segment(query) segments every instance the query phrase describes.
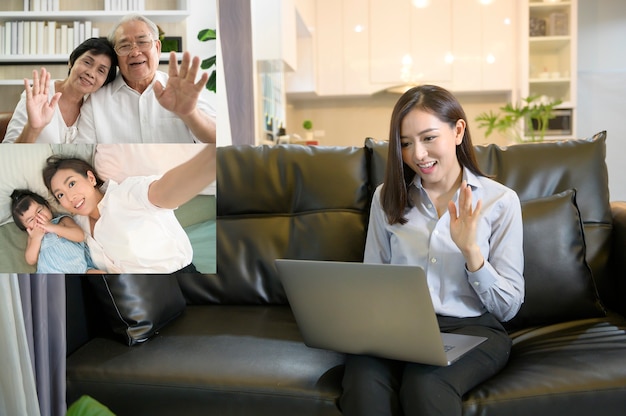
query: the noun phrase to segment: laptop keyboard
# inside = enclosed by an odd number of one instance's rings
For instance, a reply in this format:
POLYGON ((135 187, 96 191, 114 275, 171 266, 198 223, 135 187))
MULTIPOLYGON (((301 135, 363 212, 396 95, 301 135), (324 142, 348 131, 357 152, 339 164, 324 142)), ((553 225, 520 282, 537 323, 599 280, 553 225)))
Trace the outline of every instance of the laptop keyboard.
POLYGON ((453 349, 455 347, 452 345, 444 345, 444 351, 447 352, 453 349))

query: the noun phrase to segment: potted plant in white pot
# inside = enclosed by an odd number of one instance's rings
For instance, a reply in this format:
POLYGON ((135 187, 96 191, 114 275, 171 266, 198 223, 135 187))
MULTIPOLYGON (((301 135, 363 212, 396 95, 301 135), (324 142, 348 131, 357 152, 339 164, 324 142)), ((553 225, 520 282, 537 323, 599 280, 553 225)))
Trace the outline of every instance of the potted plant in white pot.
POLYGON ((313 128, 313 124, 311 120, 307 119, 305 120, 304 120, 302 125, 305 130, 305 140, 310 141, 314 140, 313 128))
POLYGON ((560 100, 554 100, 544 95, 542 96, 535 95, 523 98, 519 104, 515 105, 508 103, 500 108, 500 113, 495 113, 491 110, 480 114, 474 119, 479 123, 478 128, 485 128, 485 137, 489 137, 495 130, 511 137, 517 142, 536 142, 543 141, 548 127, 548 123, 550 119, 554 118, 554 109, 563 102, 560 100), (526 128, 524 133, 522 127, 522 121, 526 128))

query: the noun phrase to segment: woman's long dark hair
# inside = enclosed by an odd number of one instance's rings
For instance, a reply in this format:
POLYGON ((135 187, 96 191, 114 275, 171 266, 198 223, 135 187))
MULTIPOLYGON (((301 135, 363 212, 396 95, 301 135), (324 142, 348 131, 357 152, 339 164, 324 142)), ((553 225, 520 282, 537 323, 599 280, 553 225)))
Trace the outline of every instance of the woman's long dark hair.
POLYGON ((387 162, 384 183, 382 188, 381 203, 389 224, 405 224, 407 221, 404 215, 405 210, 408 205, 408 187, 414 179, 416 173, 403 162, 400 137, 402 121, 410 111, 417 109, 430 113, 453 128, 459 119, 465 120, 466 126, 462 143, 456 146, 456 155, 461 166, 466 168, 477 175, 486 176, 480 169, 475 154, 465 112, 456 98, 447 90, 434 85, 421 85, 412 88, 403 94, 395 105, 391 116, 387 162))
POLYGON ((43 170, 42 173, 44 183, 47 189, 52 193, 51 185, 51 181, 54 175, 60 170, 65 169, 69 169, 86 178, 88 178, 87 172, 91 171, 96 179, 96 183, 95 187, 98 188, 104 184, 104 181, 99 177, 91 164, 79 158, 70 158, 54 155, 47 158, 46 165, 43 170))

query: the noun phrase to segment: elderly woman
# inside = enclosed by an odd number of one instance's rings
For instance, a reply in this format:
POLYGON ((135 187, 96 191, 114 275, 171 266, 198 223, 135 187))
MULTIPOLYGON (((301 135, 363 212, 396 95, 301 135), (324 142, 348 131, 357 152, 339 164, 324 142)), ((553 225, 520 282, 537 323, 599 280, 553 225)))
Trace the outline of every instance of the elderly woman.
POLYGON ((25 90, 14 111, 13 117, 9 123, 3 143, 72 143, 77 135, 77 124, 85 97, 114 80, 116 75, 117 57, 111 45, 107 40, 92 37, 79 45, 70 55, 68 77, 63 80, 50 80, 50 75, 43 67, 40 75, 34 70, 32 88, 28 79, 24 79, 25 90))

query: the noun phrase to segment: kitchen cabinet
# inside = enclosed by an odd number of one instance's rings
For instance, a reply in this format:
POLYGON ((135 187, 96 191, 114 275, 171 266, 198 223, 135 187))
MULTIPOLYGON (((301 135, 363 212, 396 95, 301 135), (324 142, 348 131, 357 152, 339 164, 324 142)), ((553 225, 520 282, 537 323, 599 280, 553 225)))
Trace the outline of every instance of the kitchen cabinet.
POLYGON ((452 81, 451 53, 452 49, 452 0, 442 0, 427 2, 417 2, 405 0, 369 0, 370 12, 370 81, 381 86, 429 82, 436 83, 452 81), (416 3, 425 3, 427 7, 416 7, 416 3))
POLYGON ((509 0, 493 0, 489 2, 481 2, 474 0, 455 0, 452 14, 453 30, 452 65, 452 82, 449 88, 456 92, 492 92, 513 91, 516 81, 516 58, 515 3, 509 0))
POLYGON ((331 0, 318 0, 316 3, 316 19, 315 34, 317 42, 316 47, 317 54, 315 75, 316 87, 315 92, 319 95, 338 95, 343 94, 344 68, 344 58, 343 53, 344 49, 343 28, 343 1, 331 0))
POLYGON ((502 92, 511 94, 518 86, 521 74, 519 28, 523 23, 517 9, 518 4, 528 1, 493 0, 489 2, 476 0, 442 0, 426 2, 411 0, 315 0, 315 17, 310 33, 298 39, 298 71, 286 74, 288 93, 295 98, 312 98, 318 96, 345 96, 366 95, 400 86, 422 83, 434 83, 456 92, 502 92), (427 7, 417 7, 418 3, 427 7))
POLYGON ((276 61, 282 62, 286 71, 297 70, 297 51, 296 10, 294 0, 251 0, 252 38, 254 57, 255 61, 263 61, 267 62, 276 61))
POLYGON ((365 0, 315 0, 315 19, 314 30, 311 34, 303 33, 298 38, 298 72, 286 74, 287 92, 291 94, 300 93, 313 93, 318 96, 367 95, 378 89, 369 82, 369 35, 368 31, 369 11, 365 0))
POLYGON ((371 33, 368 26, 368 21, 370 17, 369 9, 363 0, 343 0, 343 23, 342 27, 344 44, 343 59, 344 69, 343 73, 344 83, 344 94, 351 95, 366 94, 375 92, 376 88, 371 83, 369 77, 370 51, 370 41, 371 33))
POLYGON ((289 71, 284 74, 285 78, 285 83, 286 93, 291 94, 292 97, 298 94, 305 96, 309 96, 314 93, 316 89, 315 45, 316 39, 308 32, 303 34, 299 34, 297 40, 297 71, 289 71))

